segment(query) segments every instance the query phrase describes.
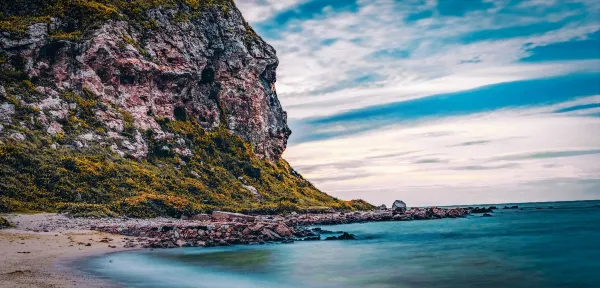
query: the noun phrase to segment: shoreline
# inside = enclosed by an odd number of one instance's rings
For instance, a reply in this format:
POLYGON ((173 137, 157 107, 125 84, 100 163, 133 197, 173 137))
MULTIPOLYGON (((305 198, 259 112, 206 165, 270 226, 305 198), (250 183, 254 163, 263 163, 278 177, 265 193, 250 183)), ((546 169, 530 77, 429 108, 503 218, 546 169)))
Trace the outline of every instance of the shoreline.
POLYGON ((62 228, 36 232, 31 227, 44 221, 44 218, 53 214, 16 215, 11 214, 2 216, 11 220, 16 226, 15 228, 0 230, 0 254, 4 257, 0 264, 0 287, 75 287, 110 288, 119 286, 106 279, 81 271, 74 266, 74 262, 86 258, 117 252, 133 250, 117 243, 123 241, 123 236, 104 233, 98 231, 78 229, 66 229, 62 228), (103 239, 112 239, 111 244, 103 243, 103 239))
POLYGON ((331 231, 304 228, 310 226, 373 222, 421 220, 466 217, 471 211, 461 208, 457 209, 417 208, 395 216, 391 210, 361 212, 318 214, 302 214, 292 213, 288 215, 254 216, 223 212, 216 212, 211 216, 203 215, 202 220, 186 220, 170 218, 136 219, 126 218, 72 218, 65 215, 48 213, 36 214, 0 214, 14 224, 14 228, 0 230, 0 253, 4 258, 0 265, 0 287, 120 287, 107 279, 79 270, 74 263, 81 259, 118 252, 153 248, 205 247, 245 244, 290 243, 295 241, 354 240, 354 235, 345 233, 337 237, 321 238, 321 234, 330 234, 331 231))

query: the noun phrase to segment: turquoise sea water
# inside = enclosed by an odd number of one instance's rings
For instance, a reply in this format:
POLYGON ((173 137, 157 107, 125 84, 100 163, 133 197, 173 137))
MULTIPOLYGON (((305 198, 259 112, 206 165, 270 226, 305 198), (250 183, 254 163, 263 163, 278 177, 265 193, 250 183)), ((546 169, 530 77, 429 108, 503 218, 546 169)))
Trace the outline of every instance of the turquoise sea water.
POLYGON ((515 204, 524 210, 496 210, 493 217, 471 216, 467 218, 404 222, 384 222, 328 226, 323 229, 345 231, 358 235, 359 241, 326 241, 217 248, 187 248, 119 253, 86 260, 83 266, 88 271, 113 280, 126 287, 382 287, 600 287, 600 201, 515 204))

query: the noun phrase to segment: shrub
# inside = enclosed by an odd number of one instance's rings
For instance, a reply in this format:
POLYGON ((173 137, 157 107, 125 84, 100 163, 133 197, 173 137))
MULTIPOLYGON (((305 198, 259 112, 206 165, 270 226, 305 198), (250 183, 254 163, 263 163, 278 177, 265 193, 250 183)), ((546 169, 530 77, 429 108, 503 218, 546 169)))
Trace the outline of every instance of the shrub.
POLYGON ((14 227, 14 225, 6 219, 4 217, 0 217, 0 229, 2 229, 14 227))
POLYGON ((106 207, 102 205, 95 204, 77 203, 63 203, 58 205, 58 210, 60 213, 72 215, 70 216, 75 217, 85 217, 96 218, 115 217, 118 215, 106 207))

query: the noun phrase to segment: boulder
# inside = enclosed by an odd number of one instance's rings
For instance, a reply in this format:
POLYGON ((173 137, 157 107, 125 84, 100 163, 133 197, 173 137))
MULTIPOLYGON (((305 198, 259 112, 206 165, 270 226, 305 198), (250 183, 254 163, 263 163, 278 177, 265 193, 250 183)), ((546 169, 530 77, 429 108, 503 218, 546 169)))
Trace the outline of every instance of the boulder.
POLYGON ((356 239, 355 235, 345 232, 343 232, 343 234, 339 236, 331 236, 324 239, 326 240, 356 240, 356 239))
POLYGON ((493 209, 491 207, 487 208, 483 207, 476 207, 470 210, 471 213, 493 213, 493 209))
POLYGON ((356 237, 352 234, 350 234, 346 232, 344 232, 344 233, 336 238, 339 240, 356 240, 356 237))
POLYGON ((406 212, 407 208, 406 203, 400 200, 397 200, 393 203, 392 208, 393 214, 402 214, 406 212))
POLYGON ((284 237, 288 237, 293 236, 293 232, 290 228, 283 224, 279 224, 275 229, 275 232, 280 235, 284 237))

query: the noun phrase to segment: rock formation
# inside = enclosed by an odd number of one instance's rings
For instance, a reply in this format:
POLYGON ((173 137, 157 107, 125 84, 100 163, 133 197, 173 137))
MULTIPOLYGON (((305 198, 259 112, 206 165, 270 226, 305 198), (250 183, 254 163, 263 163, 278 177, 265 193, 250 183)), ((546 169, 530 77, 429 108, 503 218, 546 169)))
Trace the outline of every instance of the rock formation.
POLYGON ((278 100, 275 87, 278 62, 275 50, 253 31, 231 0, 0 0, 0 174, 0 211, 28 210, 73 211, 79 215, 112 215, 116 213, 144 217, 167 215, 195 214, 215 210, 270 213, 311 208, 326 209, 373 208, 367 203, 341 201, 319 191, 289 166, 281 157, 291 132, 286 123, 287 117, 278 100))
MULTIPOLYGON (((276 162, 285 149, 288 138, 291 132, 286 123, 287 117, 278 100, 275 88, 278 60, 274 49, 260 38, 245 21, 232 2, 221 0, 219 6, 195 7, 186 1, 174 6, 160 5, 146 11, 143 20, 154 25, 150 31, 136 22, 121 20, 112 14, 124 13, 105 5, 115 1, 97 1, 97 7, 91 5, 96 1, 65 1, 68 10, 85 9, 93 13, 109 13, 108 19, 85 31, 72 32, 71 22, 85 22, 86 19, 69 19, 52 17, 26 27, 22 33, 0 33, 0 43, 3 68, 23 72, 29 79, 38 79, 29 87, 37 92, 36 99, 18 99, 19 103, 41 111, 34 120, 49 134, 64 133, 66 121, 78 103, 60 95, 70 92, 96 97, 104 109, 93 111, 92 117, 104 124, 105 132, 82 131, 79 142, 84 146, 110 138, 115 151, 138 158, 145 158, 149 150, 148 142, 144 135, 150 131, 163 142, 176 142, 174 152, 183 155, 189 154, 190 147, 170 133, 163 130, 156 119, 180 120, 190 116, 208 130, 223 126, 253 145, 256 154, 276 162), (180 19, 186 12, 189 20, 180 19), (129 135, 122 134, 129 129, 129 135)), ((14 113, 14 107, 3 103, 1 117, 5 119, 14 113)))
POLYGON ((396 200, 393 204, 392 206, 392 210, 394 214, 401 214, 405 213, 407 208, 406 204, 402 201, 400 200, 396 200))

